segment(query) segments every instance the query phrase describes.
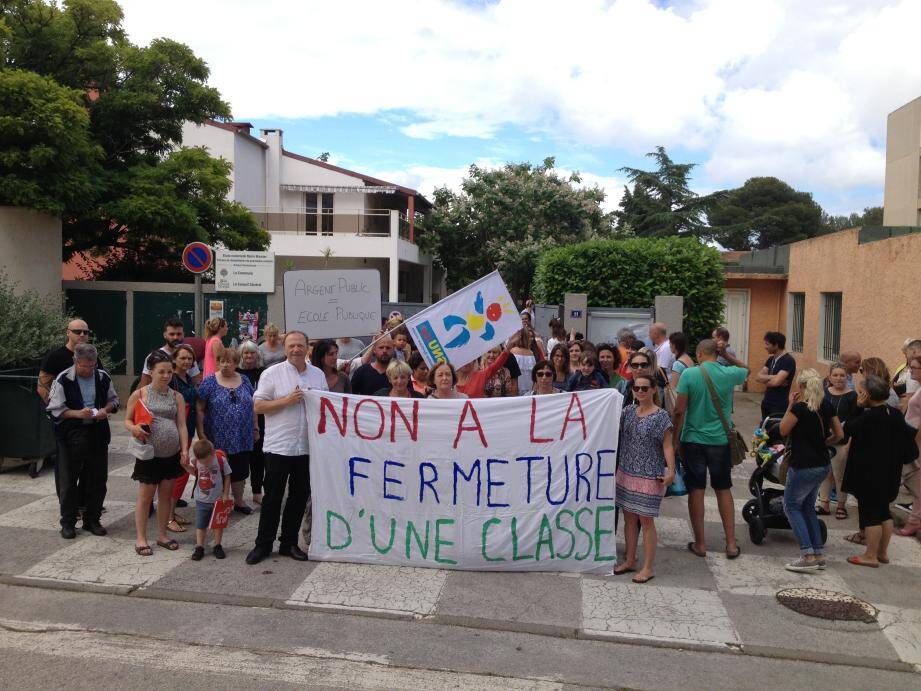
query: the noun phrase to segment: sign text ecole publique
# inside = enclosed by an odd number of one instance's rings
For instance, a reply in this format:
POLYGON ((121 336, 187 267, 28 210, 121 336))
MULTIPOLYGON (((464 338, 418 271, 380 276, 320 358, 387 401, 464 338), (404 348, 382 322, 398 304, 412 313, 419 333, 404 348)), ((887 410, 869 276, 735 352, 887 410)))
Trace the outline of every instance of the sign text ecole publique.
POLYGON ((310 339, 336 338, 347 336, 365 336, 376 333, 381 328, 381 302, 380 273, 375 269, 324 269, 312 270, 285 271, 283 280, 285 323, 286 331, 299 330, 305 332, 310 339))
POLYGON ((622 396, 612 389, 594 391, 489 399, 419 399, 357 396, 310 390, 307 401, 313 510, 310 559, 458 569, 607 572, 615 556, 615 468, 622 396))

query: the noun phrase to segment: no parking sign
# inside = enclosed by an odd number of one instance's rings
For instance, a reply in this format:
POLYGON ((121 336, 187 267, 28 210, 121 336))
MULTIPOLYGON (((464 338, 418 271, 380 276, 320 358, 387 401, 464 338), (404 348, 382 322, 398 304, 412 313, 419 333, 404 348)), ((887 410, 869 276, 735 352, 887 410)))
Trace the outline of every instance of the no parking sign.
POLYGON ((201 242, 192 242, 185 247, 182 253, 182 262, 186 269, 193 273, 198 274, 204 273, 212 266, 213 258, 213 253, 211 247, 201 242))

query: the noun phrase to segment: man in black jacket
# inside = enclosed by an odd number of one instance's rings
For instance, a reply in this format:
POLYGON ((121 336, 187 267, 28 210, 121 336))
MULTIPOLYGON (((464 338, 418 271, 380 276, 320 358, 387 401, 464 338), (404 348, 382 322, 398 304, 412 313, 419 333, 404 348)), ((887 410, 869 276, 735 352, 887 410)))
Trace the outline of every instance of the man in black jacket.
POLYGON ((108 417, 118 410, 118 399, 110 375, 97 367, 98 355, 95 346, 81 342, 74 347, 73 365, 59 374, 52 384, 47 408, 54 420, 59 446, 61 534, 64 539, 75 539, 78 504, 77 484, 81 476, 85 489, 86 508, 83 514, 83 528, 95 535, 105 535, 106 531, 99 522, 106 491, 108 463, 108 445, 111 439, 108 417))

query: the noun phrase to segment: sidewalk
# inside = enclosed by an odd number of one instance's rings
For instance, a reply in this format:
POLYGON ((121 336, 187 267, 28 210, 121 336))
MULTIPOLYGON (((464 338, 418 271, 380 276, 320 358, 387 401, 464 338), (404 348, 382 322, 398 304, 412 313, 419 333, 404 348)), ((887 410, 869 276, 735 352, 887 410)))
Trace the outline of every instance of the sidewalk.
MULTIPOLYGON (((798 553, 791 531, 771 531, 761 547, 750 543, 746 523, 736 518, 742 555, 732 562, 723 555, 722 531, 713 497, 707 496, 707 558, 697 558, 684 548, 691 537, 684 498, 667 498, 657 524, 660 536, 656 580, 647 585, 634 585, 627 578, 538 573, 485 573, 317 562, 303 563, 275 556, 252 568, 243 561, 253 543, 259 517, 234 515, 223 541, 228 559, 191 562, 192 530, 175 536, 182 546, 176 553, 155 547, 154 557, 138 557, 134 551, 133 509, 137 486, 130 479, 132 463, 123 451, 128 435, 115 424, 104 523, 110 535, 99 538, 80 531, 75 542, 59 538, 58 511, 51 471, 33 480, 22 470, 0 474, 0 578, 2 582, 81 591, 114 592, 138 597, 278 608, 303 608, 409 620, 417 627, 432 622, 481 628, 654 645, 905 670, 921 668, 921 541, 894 537, 890 565, 872 569, 850 566, 844 559, 858 550, 842 538, 856 528, 856 509, 846 521, 829 520, 828 571, 812 575, 794 574, 782 567, 798 553), (787 587, 814 587, 848 594, 870 602, 879 610, 879 623, 835 622, 800 615, 778 604, 775 593, 787 587)), ((757 399, 739 394, 735 418, 740 429, 751 430, 757 419, 757 399)), ((737 515, 748 497, 746 485, 752 461, 733 471, 737 515)))

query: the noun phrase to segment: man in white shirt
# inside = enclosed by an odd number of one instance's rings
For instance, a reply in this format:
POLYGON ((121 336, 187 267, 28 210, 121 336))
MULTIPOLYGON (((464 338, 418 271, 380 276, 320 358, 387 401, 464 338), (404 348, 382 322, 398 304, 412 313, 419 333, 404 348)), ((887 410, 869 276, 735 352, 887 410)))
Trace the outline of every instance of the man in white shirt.
POLYGON ((349 361, 359 356, 365 348, 364 342, 358 339, 349 337, 341 337, 335 340, 339 350, 338 359, 341 360, 349 361))
POLYGON ((664 369, 667 373, 671 374, 671 369, 674 359, 667 334, 667 328, 665 324, 660 322, 655 322, 649 328, 649 336, 653 344, 656 356, 658 366, 664 369))
POLYGON ((306 562, 308 555, 297 546, 298 534, 310 495, 308 437, 305 392, 310 389, 329 390, 324 372, 305 361, 308 339, 302 331, 288 331, 284 340, 286 360, 266 369, 261 376, 254 397, 254 411, 265 416, 265 434, 263 444, 265 464, 264 494, 255 546, 246 557, 246 564, 254 565, 271 555, 281 517, 280 555, 306 562), (287 486, 288 495, 282 519, 282 500, 287 486))

